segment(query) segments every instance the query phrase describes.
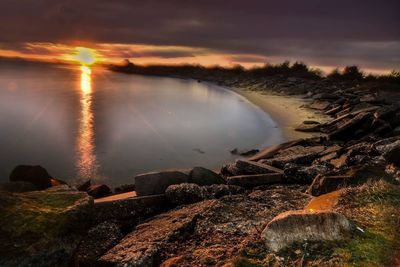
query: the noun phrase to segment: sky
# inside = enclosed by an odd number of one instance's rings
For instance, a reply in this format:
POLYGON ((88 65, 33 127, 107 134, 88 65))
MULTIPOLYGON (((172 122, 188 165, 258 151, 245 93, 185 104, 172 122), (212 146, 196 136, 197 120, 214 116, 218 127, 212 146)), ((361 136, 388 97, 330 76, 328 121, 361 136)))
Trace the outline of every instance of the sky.
POLYGON ((336 66, 341 67, 355 64, 370 72, 386 72, 400 68, 400 0, 394 0, 194 0, 11 0, 0 0, 0 57, 18 57, 41 60, 66 60, 76 46, 88 47, 96 50, 100 58, 104 61, 118 62, 125 58, 140 64, 177 64, 186 63, 193 64, 230 66, 240 64, 249 67, 266 63, 277 63, 285 61, 302 61, 312 66, 328 70, 336 66))

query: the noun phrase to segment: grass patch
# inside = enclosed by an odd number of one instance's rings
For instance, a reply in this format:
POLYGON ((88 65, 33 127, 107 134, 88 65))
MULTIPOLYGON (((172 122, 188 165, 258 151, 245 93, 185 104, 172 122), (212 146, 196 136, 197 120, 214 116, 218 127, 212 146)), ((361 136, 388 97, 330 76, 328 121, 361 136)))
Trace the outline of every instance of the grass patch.
POLYGON ((360 231, 353 239, 346 243, 341 247, 333 251, 332 255, 339 265, 350 266, 392 266, 395 257, 399 255, 400 249, 400 234, 399 230, 400 224, 400 187, 383 181, 377 182, 369 182, 347 197, 352 202, 347 209, 344 205, 344 213, 349 218, 359 227, 365 232, 360 231))

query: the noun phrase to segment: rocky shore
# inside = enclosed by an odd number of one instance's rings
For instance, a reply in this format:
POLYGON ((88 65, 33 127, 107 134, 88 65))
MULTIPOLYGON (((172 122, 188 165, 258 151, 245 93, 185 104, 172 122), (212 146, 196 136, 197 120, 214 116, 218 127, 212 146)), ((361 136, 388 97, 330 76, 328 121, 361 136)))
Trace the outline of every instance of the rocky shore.
POLYGON ((37 166, 18 166, 11 175, 9 183, 0 185, 0 266, 397 266, 400 262, 400 136, 400 106, 382 97, 376 87, 352 81, 336 82, 326 79, 311 79, 292 77, 244 78, 240 76, 184 76, 184 78, 194 78, 244 90, 265 91, 288 95, 302 95, 310 100, 307 108, 330 118, 326 121, 307 120, 296 127, 296 131, 316 133, 320 136, 298 139, 248 153, 234 162, 221 167, 219 173, 200 167, 189 170, 171 170, 138 175, 134 179, 134 184, 121 187, 110 198, 111 190, 106 186, 87 183, 74 187, 53 178, 44 169, 37 166))

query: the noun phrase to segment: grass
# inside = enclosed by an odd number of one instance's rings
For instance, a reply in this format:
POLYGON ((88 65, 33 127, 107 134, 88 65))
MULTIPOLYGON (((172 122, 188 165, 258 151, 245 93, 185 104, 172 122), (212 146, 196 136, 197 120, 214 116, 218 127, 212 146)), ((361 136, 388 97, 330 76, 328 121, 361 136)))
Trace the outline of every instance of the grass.
POLYGON ((383 181, 379 181, 374 183, 370 182, 361 187, 358 194, 353 197, 352 207, 345 212, 347 216, 355 222, 365 232, 356 235, 352 240, 348 242, 342 247, 336 249, 332 255, 337 261, 339 265, 350 266, 391 266, 396 256, 400 256, 400 190, 399 186, 392 185, 383 181))
POLYGON ((319 243, 295 244, 277 254, 273 253, 267 251, 261 242, 252 244, 244 249, 239 257, 234 260, 233 265, 237 267, 272 266, 361 266, 365 267, 374 266, 396 266, 395 259, 399 260, 400 254, 400 186, 387 183, 382 181, 369 182, 355 189, 350 189, 345 192, 340 199, 335 209, 349 218, 359 228, 355 232, 352 239, 346 241, 319 243))

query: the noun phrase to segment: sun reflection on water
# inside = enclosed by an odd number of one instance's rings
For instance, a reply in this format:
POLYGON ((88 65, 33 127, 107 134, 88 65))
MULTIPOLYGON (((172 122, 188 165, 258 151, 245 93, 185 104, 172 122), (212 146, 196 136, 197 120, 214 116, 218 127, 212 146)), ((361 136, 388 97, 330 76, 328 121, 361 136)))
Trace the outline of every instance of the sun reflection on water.
POLYGON ((80 83, 81 95, 80 99, 81 109, 79 124, 79 129, 77 137, 77 145, 78 159, 76 164, 78 175, 80 179, 92 179, 96 178, 97 174, 98 165, 95 153, 94 152, 95 148, 94 141, 94 117, 92 109, 92 78, 91 76, 92 72, 89 66, 82 65, 80 69, 81 69, 80 83))

